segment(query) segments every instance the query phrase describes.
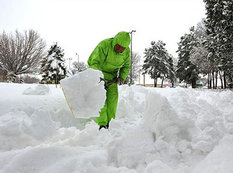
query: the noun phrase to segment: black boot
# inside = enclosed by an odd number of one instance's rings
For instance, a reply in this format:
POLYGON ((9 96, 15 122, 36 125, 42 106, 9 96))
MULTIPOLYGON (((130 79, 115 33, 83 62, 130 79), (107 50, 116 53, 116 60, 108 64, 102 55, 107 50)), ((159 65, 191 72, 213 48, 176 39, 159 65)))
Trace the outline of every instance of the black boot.
POLYGON ((110 128, 109 127, 109 121, 106 126, 106 129, 110 128))
POLYGON ((107 127, 103 125, 102 124, 99 128, 100 131, 102 129, 100 128, 105 128, 106 130, 107 127))

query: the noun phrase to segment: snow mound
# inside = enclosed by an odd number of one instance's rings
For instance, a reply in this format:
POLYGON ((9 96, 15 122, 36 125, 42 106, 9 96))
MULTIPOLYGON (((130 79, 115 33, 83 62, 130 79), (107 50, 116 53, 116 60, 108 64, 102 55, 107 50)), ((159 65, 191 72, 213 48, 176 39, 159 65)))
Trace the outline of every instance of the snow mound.
POLYGON ((146 88, 135 86, 119 86, 119 97, 118 102, 117 113, 116 113, 118 118, 127 119, 132 121, 133 120, 137 120, 144 113, 145 103, 145 98, 147 94, 148 90, 144 89, 146 88))
POLYGON ((173 170, 168 166, 161 161, 159 160, 154 160, 153 162, 149 163, 145 170, 145 173, 154 173, 156 169, 156 172, 163 173, 173 173, 173 170))
POLYGON ((210 173, 214 172, 223 173, 233 173, 233 167, 232 163, 233 157, 233 92, 228 90, 222 91, 201 90, 197 89, 169 88, 162 89, 133 86, 129 87, 125 85, 119 87, 119 101, 116 118, 110 122, 110 130, 102 129, 100 132, 94 119, 74 118, 67 104, 61 88, 49 84, 50 94, 38 97, 37 95, 23 95, 22 92, 30 85, 0 84, 0 91, 3 95, 0 99, 0 173, 26 172, 65 173, 77 172, 84 173, 93 173, 97 172, 110 173, 189 173, 210 173))
POLYGON ((10 150, 16 148, 22 148, 28 146, 28 145, 33 146, 39 142, 47 139, 55 134, 57 129, 59 128, 59 124, 51 120, 51 117, 48 111, 42 110, 37 110, 30 113, 32 114, 26 114, 28 113, 22 111, 18 111, 10 112, 4 115, 0 116, 0 150, 10 150))
POLYGON ((229 173, 233 172, 233 166, 232 162, 233 158, 233 144, 232 146, 233 140, 233 135, 226 135, 221 141, 220 139, 219 145, 215 147, 211 153, 201 162, 196 166, 192 172, 193 173, 197 173, 195 172, 202 173, 210 173, 214 172, 219 173, 229 173))
POLYGON ((76 117, 83 118, 95 117, 99 115, 99 110, 103 107, 105 100, 106 96, 106 92, 104 89, 104 82, 100 82, 100 77, 103 77, 103 74, 99 71, 91 69, 88 69, 68 78, 61 80, 61 85, 63 89, 72 111, 76 117))
POLYGON ((148 127, 155 136, 155 140, 161 136, 163 136, 167 141, 171 141, 171 140, 175 141, 181 136, 179 135, 183 135, 182 138, 186 138, 189 136, 185 136, 185 134, 189 125, 187 121, 187 126, 185 120, 180 119, 173 108, 170 105, 167 99, 159 94, 155 92, 151 92, 147 94, 146 100, 147 100, 146 104, 145 113, 143 117, 143 118, 145 122, 145 126, 148 127))
POLYGON ((28 135, 33 137, 38 140, 43 140, 49 137, 54 135, 56 132, 56 130, 59 126, 59 124, 51 120, 51 116, 48 111, 44 110, 37 110, 31 115, 30 119, 24 120, 22 125, 22 129, 24 133, 28 135))
POLYGON ((1 116, 0 117, 0 151, 6 151, 14 149, 18 149, 23 148, 29 146, 33 146, 39 143, 37 141, 32 137, 28 135, 23 132, 21 126, 22 128, 23 119, 27 119, 28 118, 26 114, 23 112, 10 112, 6 114, 1 116))
POLYGON ((124 133, 118 135, 116 131, 112 132, 118 136, 108 144, 109 161, 116 166, 124 166, 131 169, 135 169, 139 172, 169 172, 185 173, 190 171, 190 167, 195 166, 198 171, 193 172, 200 172, 203 166, 201 161, 205 156, 209 156, 208 161, 203 160, 204 163, 210 165, 203 172, 213 172, 221 170, 222 166, 227 169, 223 169, 222 173, 231 172, 232 166, 226 161, 232 159, 231 154, 226 154, 227 159, 218 159, 215 153, 225 149, 232 154, 232 148, 229 144, 230 139, 226 140, 222 140, 227 134, 231 135, 232 113, 232 103, 233 93, 229 91, 217 92, 210 91, 190 90, 180 88, 176 89, 141 89, 134 87, 129 88, 124 86, 120 90, 120 104, 122 101, 122 107, 118 110, 120 122, 111 122, 110 127, 123 129, 124 133), (214 168, 210 166, 214 164, 216 158, 220 164, 214 168), (127 126, 121 125, 126 121, 135 121, 127 126), (142 111, 136 110, 139 105, 142 111), (130 111, 126 108, 130 106, 130 111))
POLYGON ((34 87, 30 87, 25 90, 24 90, 22 94, 25 95, 44 95, 48 94, 50 90, 49 87, 48 87, 45 85, 39 84, 41 85, 37 85, 34 87))

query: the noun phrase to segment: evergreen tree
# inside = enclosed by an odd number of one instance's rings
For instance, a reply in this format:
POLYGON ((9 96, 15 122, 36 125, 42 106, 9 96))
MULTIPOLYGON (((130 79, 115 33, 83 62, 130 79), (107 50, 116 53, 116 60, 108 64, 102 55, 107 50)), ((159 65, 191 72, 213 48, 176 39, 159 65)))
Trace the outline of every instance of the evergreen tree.
POLYGON ((224 71, 229 83, 231 83, 233 84, 233 51, 233 1, 225 0, 223 0, 223 9, 221 15, 222 13, 222 20, 220 21, 221 27, 219 27, 219 38, 221 46, 220 48, 221 58, 221 66, 223 71, 224 71))
MULTIPOLYGON (((231 82, 232 80, 232 72, 233 62, 232 63, 233 44, 233 1, 225 0, 204 0, 204 1, 206 5, 206 16, 207 14, 206 21, 207 35, 209 36, 209 40, 205 44, 209 52, 208 57, 210 62, 212 66, 212 75, 214 79, 214 72, 216 75, 216 84, 217 82, 217 75, 219 70, 225 71, 224 72, 224 81, 226 87, 226 81, 225 77, 226 75, 231 82)), ((214 85, 214 81, 213 79, 213 83, 214 85)))
POLYGON ((206 30, 205 23, 204 19, 200 22, 199 22, 194 32, 194 37, 196 41, 196 43, 190 53, 190 59, 192 64, 196 65, 197 68, 199 72, 200 73, 204 75, 208 75, 208 88, 211 88, 211 71, 212 67, 208 58, 208 56, 209 52, 205 46, 205 42, 206 43, 208 39, 208 35, 206 34, 206 30))
POLYGON ((176 70, 177 76, 180 80, 180 82, 183 81, 187 83, 192 85, 192 88, 196 88, 196 82, 198 78, 198 70, 196 66, 191 62, 190 57, 191 52, 196 45, 196 41, 194 35, 194 27, 191 27, 190 32, 189 34, 184 34, 186 35, 182 36, 180 41, 178 44, 178 51, 177 49, 178 55, 178 59, 177 72, 176 70))
POLYGON ((55 42, 55 44, 51 46, 50 50, 48 51, 48 55, 44 58, 42 60, 41 65, 42 83, 53 83, 57 84, 61 81, 60 80, 66 77, 66 70, 64 56, 64 50, 62 50, 55 42))
POLYGON ((167 79, 169 79, 172 85, 172 87, 174 87, 175 79, 176 79, 175 75, 174 64, 172 55, 168 55, 168 70, 167 79))
POLYGON ((206 32, 206 28, 204 22, 204 20, 202 20, 197 26, 194 32, 194 37, 196 41, 196 43, 192 50, 191 49, 190 58, 191 62, 195 65, 196 65, 200 73, 204 74, 208 74, 210 71, 210 66, 209 62, 207 58, 209 52, 208 51, 205 47, 204 43, 208 40, 206 32))
POLYGON ((144 75, 145 73, 149 74, 152 79, 154 79, 154 87, 158 86, 157 85, 157 79, 160 78, 162 79, 162 85, 165 78, 171 77, 171 73, 172 67, 173 66, 169 65, 169 60, 172 61, 169 58, 169 55, 165 47, 166 44, 161 41, 156 42, 152 41, 151 43, 151 47, 145 50, 144 55, 145 53, 145 58, 146 58, 143 65, 144 75))

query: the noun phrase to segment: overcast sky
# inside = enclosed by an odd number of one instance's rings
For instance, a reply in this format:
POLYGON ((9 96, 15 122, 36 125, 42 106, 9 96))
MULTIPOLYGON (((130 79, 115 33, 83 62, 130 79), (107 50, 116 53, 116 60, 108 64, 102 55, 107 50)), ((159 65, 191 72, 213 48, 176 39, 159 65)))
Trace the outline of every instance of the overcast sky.
POLYGON ((165 42, 168 51, 176 57, 177 43, 182 35, 188 32, 191 26, 196 26, 205 16, 205 8, 203 0, 0 0, 0 31, 12 32, 17 29, 20 31, 31 29, 36 30, 46 42, 49 48, 52 44, 56 42, 65 50, 65 58, 72 58, 77 61, 76 51, 79 55, 81 61, 86 61, 94 48, 102 39, 113 37, 120 31, 127 31, 136 30, 133 36, 133 51, 137 52, 142 56, 145 48, 150 46, 150 42, 161 40, 165 42))

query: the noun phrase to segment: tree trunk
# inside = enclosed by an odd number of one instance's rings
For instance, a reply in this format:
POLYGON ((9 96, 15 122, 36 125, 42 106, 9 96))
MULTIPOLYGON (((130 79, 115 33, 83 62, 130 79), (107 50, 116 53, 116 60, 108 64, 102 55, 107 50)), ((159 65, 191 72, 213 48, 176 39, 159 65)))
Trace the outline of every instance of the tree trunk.
POLYGON ((218 70, 215 74, 215 81, 216 79, 215 84, 217 90, 218 87, 218 82, 217 84, 218 80, 218 70))
POLYGON ((210 81, 211 83, 210 78, 210 74, 208 72, 208 80, 207 78, 208 82, 208 89, 212 88, 211 87, 211 85, 210 81))
POLYGON ((145 74, 143 74, 143 82, 145 88, 145 74))
POLYGON ((157 78, 154 78, 154 87, 157 87, 157 78))
POLYGON ((223 89, 223 81, 221 73, 221 71, 219 71, 219 73, 221 84, 221 89, 223 89))
POLYGON ((226 79, 226 75, 224 70, 223 78, 224 82, 224 88, 228 87, 227 86, 226 79))
POLYGON ((163 88, 164 76, 162 79, 161 88, 163 88))
POLYGON ((210 89, 210 74, 208 72, 208 80, 207 78, 208 82, 208 89, 210 89))
POLYGON ((215 82, 214 75, 214 71, 212 71, 212 79, 213 85, 213 89, 215 89, 215 82))
POLYGON ((192 79, 192 88, 196 88, 196 79, 194 79, 196 78, 192 79))
POLYGON ((210 81, 209 80, 210 84, 210 89, 212 89, 212 77, 211 73, 209 73, 209 77, 210 81))

